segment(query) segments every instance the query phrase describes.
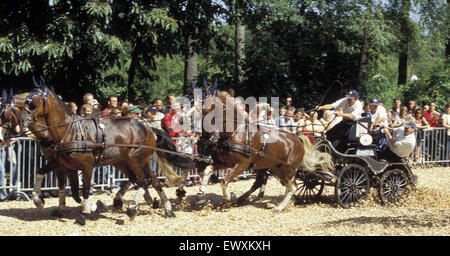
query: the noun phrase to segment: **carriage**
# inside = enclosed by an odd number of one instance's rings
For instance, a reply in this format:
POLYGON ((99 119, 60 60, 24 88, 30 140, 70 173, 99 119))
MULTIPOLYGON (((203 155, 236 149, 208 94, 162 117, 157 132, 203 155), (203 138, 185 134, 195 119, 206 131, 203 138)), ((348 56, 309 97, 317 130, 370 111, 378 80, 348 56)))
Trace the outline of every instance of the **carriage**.
POLYGON ((338 204, 344 208, 348 208, 356 206, 364 202, 364 201, 370 193, 371 188, 377 189, 380 200, 383 205, 401 205, 408 196, 409 193, 415 186, 417 178, 412 172, 405 158, 400 162, 388 162, 382 159, 378 159, 377 152, 381 151, 380 142, 384 136, 379 132, 369 132, 368 128, 370 124, 370 117, 364 117, 354 122, 354 123, 349 131, 348 136, 347 150, 343 153, 337 151, 329 140, 323 135, 317 139, 316 147, 321 151, 331 153, 335 167, 334 171, 330 173, 325 173, 320 170, 316 172, 307 172, 300 170, 297 173, 296 180, 299 185, 297 190, 294 195, 298 202, 306 202, 319 199, 323 191, 325 186, 333 186, 335 191, 334 196, 338 204))

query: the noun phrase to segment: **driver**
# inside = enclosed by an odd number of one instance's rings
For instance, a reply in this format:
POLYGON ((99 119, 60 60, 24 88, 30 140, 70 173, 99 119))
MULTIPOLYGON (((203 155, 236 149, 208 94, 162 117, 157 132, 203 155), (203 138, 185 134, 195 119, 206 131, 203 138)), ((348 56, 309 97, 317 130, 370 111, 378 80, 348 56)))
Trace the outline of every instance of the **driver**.
POLYGON ((393 135, 387 127, 383 128, 383 133, 385 133, 390 143, 386 148, 378 153, 378 158, 387 160, 389 162, 400 162, 402 158, 408 157, 414 150, 416 143, 415 133, 416 125, 414 121, 408 121, 404 126, 404 128, 401 127, 393 129, 393 135))
POLYGON ((331 104, 328 104, 316 107, 317 111, 324 110, 337 109, 335 113, 336 117, 342 117, 343 120, 328 131, 326 133, 327 138, 331 141, 334 148, 340 152, 344 152, 349 130, 356 120, 361 117, 363 110, 362 103, 358 100, 359 96, 358 92, 355 90, 351 90, 345 97, 331 104))

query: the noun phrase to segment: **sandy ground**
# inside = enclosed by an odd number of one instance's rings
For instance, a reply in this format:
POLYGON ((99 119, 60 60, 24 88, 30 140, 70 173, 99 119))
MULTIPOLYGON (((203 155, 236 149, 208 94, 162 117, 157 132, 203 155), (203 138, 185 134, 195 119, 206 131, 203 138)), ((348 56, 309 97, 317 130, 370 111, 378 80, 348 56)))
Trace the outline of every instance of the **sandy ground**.
MULTIPOLYGON (((194 196, 198 191, 198 187, 188 187, 185 199, 181 201, 176 199, 174 188, 166 188, 165 190, 172 203, 177 218, 165 218, 163 209, 155 209, 143 202, 138 207, 139 215, 131 222, 125 213, 126 206, 134 194, 134 190, 128 192, 124 198, 123 213, 112 213, 112 195, 104 194, 91 196, 94 201, 101 200, 109 210, 104 213, 92 213, 84 226, 74 224, 81 208, 72 198, 67 198, 67 206, 61 218, 52 217, 52 213, 58 206, 58 198, 47 198, 45 208, 39 212, 31 201, 9 201, 0 203, 0 236, 54 236, 86 236, 95 235, 102 236, 117 235, 172 236, 177 235, 198 236, 318 236, 352 236, 356 235, 375 236, 405 235, 414 236, 450 236, 450 168, 434 168, 430 169, 412 169, 419 178, 416 190, 401 207, 387 207, 380 204, 375 189, 363 205, 357 208, 345 209, 339 208, 334 198, 334 188, 326 187, 321 199, 312 203, 297 205, 292 201, 285 211, 278 213, 271 210, 281 201, 285 188, 274 178, 269 179, 265 197, 257 202, 250 202, 257 194, 250 196, 250 201, 243 206, 234 206, 223 200, 221 189, 217 183, 208 187, 207 203, 200 205, 194 204, 194 196)), ((253 179, 236 181, 230 185, 230 190, 240 195, 250 188, 253 179)), ((150 193, 154 199, 158 195, 152 188, 150 193)))

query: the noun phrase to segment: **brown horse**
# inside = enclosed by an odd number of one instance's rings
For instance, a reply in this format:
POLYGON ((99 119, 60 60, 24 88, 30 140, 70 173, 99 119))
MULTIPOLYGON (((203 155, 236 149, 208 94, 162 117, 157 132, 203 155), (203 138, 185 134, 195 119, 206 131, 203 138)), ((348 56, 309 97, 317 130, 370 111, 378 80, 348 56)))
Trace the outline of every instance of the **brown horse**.
MULTIPOLYGON (((65 207, 66 203, 65 199, 66 195, 65 185, 67 177, 71 186, 72 196, 77 203, 81 203, 81 200, 79 196, 79 184, 77 172, 71 172, 57 164, 55 152, 51 146, 51 142, 49 134, 47 130, 38 126, 39 122, 34 122, 30 124, 30 129, 37 131, 41 128, 42 130, 36 134, 36 138, 43 154, 46 163, 36 171, 37 174, 32 195, 34 203, 38 209, 42 209, 45 203, 45 201, 41 192, 41 186, 44 178, 50 171, 54 171, 58 180, 59 194, 59 208, 52 213, 53 216, 61 216, 62 211, 65 207)), ((19 121, 22 110, 25 106, 25 94, 13 96, 12 91, 8 97, 4 91, 0 108, 0 116, 1 122, 11 124, 9 129, 14 136, 18 135, 16 130, 14 128, 19 125, 19 121)))
POLYGON ((69 170, 81 170, 83 179, 83 195, 84 201, 82 213, 86 214, 91 212, 89 197, 89 186, 92 175, 93 166, 113 165, 127 176, 130 181, 124 184, 116 195, 114 202, 115 208, 122 208, 121 198, 131 185, 134 182, 139 188, 133 200, 131 200, 127 212, 131 219, 137 215, 136 207, 139 201, 145 193, 151 183, 158 193, 167 217, 174 217, 170 203, 162 189, 162 185, 150 168, 149 160, 151 156, 158 162, 169 182, 176 184, 180 181, 162 153, 156 151, 158 136, 139 122, 129 118, 118 118, 101 120, 93 118, 83 118, 73 115, 61 100, 45 86, 41 86, 30 93, 27 98, 26 110, 29 114, 29 118, 23 118, 23 125, 27 127, 30 122, 35 121, 40 117, 45 117, 45 123, 57 153, 58 164, 69 170))
POLYGON ((251 168, 255 170, 268 169, 272 175, 276 176, 286 188, 284 199, 280 202, 274 210, 281 211, 286 207, 294 192, 296 187, 295 178, 297 169, 301 168, 305 171, 314 171, 318 169, 325 171, 332 170, 334 166, 329 154, 318 152, 311 144, 306 136, 302 136, 298 137, 290 133, 278 132, 266 134, 261 130, 258 124, 253 124, 255 129, 250 129, 251 122, 246 121, 246 114, 244 110, 240 108, 226 92, 221 92, 211 101, 207 105, 203 112, 204 117, 205 116, 215 111, 225 117, 231 112, 234 118, 221 120, 216 118, 211 118, 213 126, 215 124, 217 129, 221 129, 214 154, 216 159, 224 163, 232 169, 222 181, 222 189, 225 200, 234 201, 234 195, 228 191, 228 184, 239 175, 243 171, 251 168))

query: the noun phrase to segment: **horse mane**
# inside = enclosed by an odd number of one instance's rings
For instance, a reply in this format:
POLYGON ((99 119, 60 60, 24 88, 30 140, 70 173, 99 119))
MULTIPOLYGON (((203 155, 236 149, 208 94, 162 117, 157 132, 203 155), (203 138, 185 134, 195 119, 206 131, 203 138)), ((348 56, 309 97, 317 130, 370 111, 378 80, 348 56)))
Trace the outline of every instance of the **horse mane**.
POLYGON ((73 115, 72 111, 69 108, 63 101, 64 100, 60 99, 54 91, 53 88, 51 89, 49 89, 49 93, 52 93, 53 95, 57 100, 63 107, 62 107, 67 114, 71 116, 73 115))

